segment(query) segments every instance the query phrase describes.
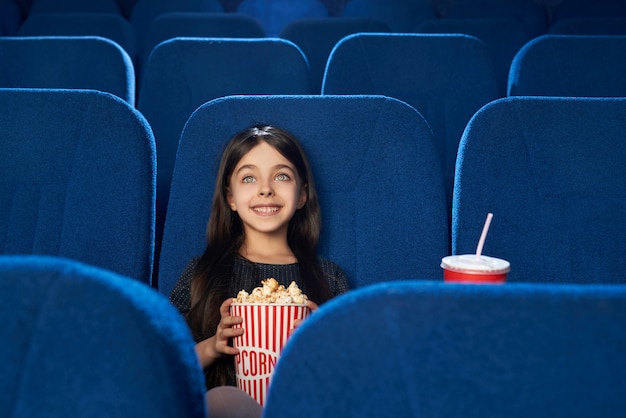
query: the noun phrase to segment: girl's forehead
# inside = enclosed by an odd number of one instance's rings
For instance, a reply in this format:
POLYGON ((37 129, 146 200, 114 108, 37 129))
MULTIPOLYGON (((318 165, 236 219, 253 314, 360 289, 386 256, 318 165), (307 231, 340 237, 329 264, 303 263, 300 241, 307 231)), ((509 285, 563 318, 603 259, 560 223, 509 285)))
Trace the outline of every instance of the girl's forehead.
POLYGON ((235 172, 242 166, 248 166, 260 168, 267 168, 281 165, 289 167, 293 169, 294 165, 290 161, 271 145, 264 141, 261 141, 244 155, 242 157, 235 166, 235 172))

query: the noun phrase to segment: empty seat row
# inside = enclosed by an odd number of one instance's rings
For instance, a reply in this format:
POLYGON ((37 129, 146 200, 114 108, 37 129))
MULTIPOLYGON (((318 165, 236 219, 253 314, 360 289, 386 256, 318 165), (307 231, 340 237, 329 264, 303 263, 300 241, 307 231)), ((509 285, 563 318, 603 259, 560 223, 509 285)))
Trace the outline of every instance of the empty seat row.
MULTIPOLYGON (((84 35, 108 37, 118 43, 131 56, 138 77, 152 50, 162 41, 176 37, 266 37, 267 33, 258 19, 246 14, 235 13, 170 12, 155 15, 151 24, 142 29, 141 37, 135 32, 130 22, 118 15, 110 13, 99 13, 37 14, 28 18, 15 33, 19 36, 75 36, 84 35)), ((424 19, 409 32, 414 33, 461 33, 477 37, 486 44, 495 68, 500 94, 505 97, 507 89, 507 77, 512 58, 519 49, 533 37, 518 19, 510 17, 466 18, 424 19)), ((382 20, 365 17, 338 17, 334 18, 302 19, 288 23, 277 36, 291 40, 303 50, 309 62, 313 85, 319 92, 326 62, 332 48, 342 37, 359 32, 391 32, 390 28, 382 20)), ((547 33, 553 34, 626 34, 626 17, 621 18, 567 19, 552 26, 547 33)))
MULTIPOLYGON (((148 119, 156 139, 158 152, 157 235, 159 244, 177 146, 185 122, 197 107, 214 98, 235 94, 314 94, 307 58, 297 46, 285 40, 273 38, 238 39, 173 39, 159 45, 145 69, 141 86, 136 86, 128 56, 113 42, 100 38, 5 38, 0 40, 0 46, 7 63, 1 70, 4 87, 58 87, 67 88, 88 87, 116 94, 134 105, 136 90, 140 92, 136 107, 148 119), (252 66, 241 65, 241 56, 256 65, 252 66), (36 62, 47 62, 46 71, 42 71, 36 62)), ((380 94, 401 99, 423 114, 435 136, 435 143, 443 168, 449 208, 451 203, 454 168, 458 142, 469 119, 481 106, 499 97, 491 59, 484 43, 470 36, 445 34, 367 34, 350 35, 338 41, 328 60, 321 94, 380 94)), ((624 95, 622 55, 610 51, 621 49, 626 37, 579 37, 554 35, 536 38, 520 50, 509 78, 511 95, 547 94, 552 95, 624 95)))
MULTIPOLYGON (((491 102, 476 112, 464 131, 457 158, 451 222, 448 216, 441 165, 433 143, 433 134, 423 116, 405 103, 387 96, 313 95, 261 96, 242 95, 215 99, 199 107, 186 123, 177 152, 160 255, 158 282, 152 283, 167 295, 187 262, 203 250, 215 168, 223 144, 236 132, 260 121, 288 129, 301 139, 315 173, 324 217, 320 254, 336 261, 346 272, 354 289, 379 281, 407 278, 435 280, 441 277, 440 260, 449 253, 472 253, 486 213, 494 212, 494 221, 483 253, 509 260, 513 266, 508 281, 602 283, 622 283, 626 278, 623 257, 609 255, 626 251, 624 210, 626 162, 622 142, 626 113, 626 98, 511 97, 491 102)), ((156 180, 154 138, 144 117, 125 102, 110 94, 94 91, 1 89, 3 139, 0 143, 2 182, 0 249, 3 254, 45 254, 70 257, 150 284, 155 242, 156 180)))
POLYGON ((591 17, 626 17, 626 9, 621 2, 613 0, 591 2, 587 0, 496 0, 466 0, 453 2, 446 0, 431 1, 427 0, 408 1, 404 0, 308 0, 295 3, 285 0, 187 0, 183 1, 163 0, 100 0, 92 2, 84 2, 73 0, 3 0, 2 3, 10 4, 11 9, 17 9, 20 13, 10 18, 14 25, 19 24, 20 18, 34 15, 69 12, 78 13, 115 13, 133 22, 142 38, 151 21, 160 13, 171 12, 236 12, 245 13, 259 20, 267 33, 275 37, 289 23, 295 20, 306 18, 341 17, 363 17, 381 20, 395 32, 412 32, 422 21, 433 19, 511 18, 517 20, 533 36, 543 34, 553 23, 570 18, 591 17))

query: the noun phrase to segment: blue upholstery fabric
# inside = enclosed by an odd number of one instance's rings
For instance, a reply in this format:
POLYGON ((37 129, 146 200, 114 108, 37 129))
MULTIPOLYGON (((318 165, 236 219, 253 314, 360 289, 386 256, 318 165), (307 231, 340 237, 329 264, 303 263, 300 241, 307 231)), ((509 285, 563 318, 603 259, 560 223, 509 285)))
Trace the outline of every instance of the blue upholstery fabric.
POLYGON ((135 31, 140 55, 144 55, 144 46, 152 24, 159 15, 171 12, 192 12, 215 13, 223 12, 223 8, 218 0, 138 0, 131 13, 129 20, 135 31))
POLYGON ((560 19, 552 23, 547 34, 558 35, 626 35, 626 16, 623 17, 605 17, 589 18, 585 17, 560 19))
POLYGON ((437 34, 361 34, 348 35, 336 45, 329 58, 322 88, 322 94, 380 94, 400 99, 417 109, 426 119, 433 131, 443 170, 447 195, 451 198, 457 145, 464 128, 471 117, 481 106, 499 97, 494 67, 485 44, 476 38, 465 35, 437 34))
POLYGON ((626 99, 514 97, 493 102, 479 111, 469 124, 460 143, 452 218, 452 250, 454 254, 474 253, 486 214, 490 212, 495 214, 483 250, 483 254, 510 260, 511 266, 508 281, 536 281, 594 283, 622 283, 626 282, 626 198, 626 155, 624 151, 624 133, 626 129, 626 99))
POLYGON ((239 5, 237 9, 238 12, 254 17, 260 21, 264 29, 265 33, 269 36, 277 36, 284 28, 289 23, 299 19, 318 18, 329 17, 328 8, 319 0, 243 0, 239 5))
POLYGON ((76 37, 53 36, 51 37, 8 37, 0 38, 0 88, 47 88, 70 89, 92 89, 107 92, 118 96, 134 106, 135 102, 135 76, 131 58, 119 45, 108 39, 90 36, 76 37))
POLYGON ((155 148, 153 135, 145 119, 127 103, 108 93, 83 90, 56 90, 0 89, 0 130, 3 136, 0 145, 0 254, 42 254, 63 256, 108 269, 150 284, 154 247, 155 148))
POLYGON ((469 418, 502 417, 514 418, 593 417, 618 418, 626 409, 626 383, 624 379, 626 336, 626 290, 625 286, 512 284, 502 285, 470 285, 417 281, 378 284, 344 294, 326 303, 298 328, 287 343, 277 364, 270 386, 264 417, 464 417, 469 418))
POLYGON ((19 29, 18 36, 100 36, 114 41, 126 51, 134 64, 137 52, 135 34, 129 22, 119 14, 109 13, 73 13, 56 13, 36 14, 27 18, 19 29))
POLYGON ((554 19, 557 20, 574 17, 626 17, 626 2, 619 0, 596 0, 592 1, 584 0, 562 0, 555 6, 554 19))
POLYGON ((160 15, 153 21, 142 50, 142 63, 146 62, 151 51, 161 42, 178 37, 215 37, 238 38, 265 38, 265 32, 259 21, 249 16, 236 13, 211 13, 189 12, 172 12, 160 15))
POLYGON ((0 256, 0 315, 3 325, 0 329, 0 338, 3 342, 0 354, 4 370, 0 378, 0 416, 16 418, 42 416, 53 418, 70 417, 207 417, 204 402, 204 382, 194 349, 194 342, 182 317, 156 290, 105 270, 66 259, 40 256, 0 256))
POLYGON ((383 22, 372 18, 367 18, 331 17, 333 18, 303 19, 292 22, 285 27, 280 34, 280 37, 291 41, 300 47, 307 58, 310 66, 312 88, 315 93, 320 93, 325 70, 329 55, 337 42, 347 35, 362 32, 391 32, 390 28, 383 22))
POLYGON ((411 32, 419 22, 437 17, 433 6, 429 0, 349 0, 341 12, 341 16, 346 17, 363 17, 381 20, 395 32, 411 32))
POLYGON ((14 0, 0 0, 0 36, 12 36, 16 35, 22 22, 21 12, 14 0))
POLYGON ((421 33, 459 33, 473 36, 484 42, 488 50, 494 66, 500 97, 505 97, 507 93, 507 84, 510 66, 515 55, 531 38, 520 21, 510 18, 496 18, 458 18, 432 19, 421 23, 414 31, 421 33))
POLYGON ((592 96, 619 97, 626 96, 626 36, 546 35, 529 41, 516 55, 512 63, 509 76, 508 96, 592 96))
POLYGON ((439 262, 448 250, 447 222, 443 186, 439 165, 432 142, 432 135, 422 116, 409 106, 395 99, 377 96, 239 96, 218 99, 203 105, 192 115, 181 138, 173 181, 161 256, 159 290, 167 295, 190 258, 202 254, 206 245, 205 236, 216 172, 222 148, 230 137, 244 128, 260 122, 273 124, 293 132, 301 141, 312 165, 322 209, 322 236, 319 253, 339 264, 345 271, 353 288, 373 282, 415 276, 429 278, 441 276, 439 262))
POLYGON ((215 98, 235 94, 310 94, 309 71, 306 59, 300 49, 294 44, 286 40, 269 38, 252 39, 220 38, 176 38, 159 44, 150 56, 143 73, 137 107, 147 119, 153 130, 157 145, 158 170, 157 191, 157 247, 159 243, 166 210, 171 178, 179 140, 185 123, 197 107, 215 98))
POLYGON ((116 1, 114 0, 91 0, 87 1, 83 0, 34 0, 29 10, 29 17, 36 14, 53 13, 115 13, 121 15, 121 10, 116 1))
POLYGON ((531 37, 539 36, 545 33, 548 27, 549 18, 542 2, 547 0, 538 1, 532 0, 456 0, 444 2, 445 6, 439 7, 440 17, 445 19, 486 18, 511 18, 520 22, 531 37))

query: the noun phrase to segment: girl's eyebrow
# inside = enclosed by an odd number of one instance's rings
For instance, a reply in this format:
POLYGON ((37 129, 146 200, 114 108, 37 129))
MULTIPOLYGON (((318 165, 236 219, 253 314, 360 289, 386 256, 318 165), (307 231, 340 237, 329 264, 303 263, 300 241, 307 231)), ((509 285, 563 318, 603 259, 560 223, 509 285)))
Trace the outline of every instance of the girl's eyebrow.
POLYGON ((275 169, 273 170, 287 169, 294 173, 295 173, 295 169, 292 167, 286 164, 278 164, 273 167, 275 169))
MULTIPOLYGON (((286 164, 278 164, 274 166, 271 168, 274 170, 288 169, 293 173, 295 173, 295 169, 292 167, 286 164)), ((244 170, 248 169, 252 170, 257 169, 257 166, 256 166, 252 164, 245 164, 237 169, 235 173, 237 174, 244 170)))
POLYGON ((253 169, 257 167, 251 164, 247 164, 240 167, 236 170, 236 174, 237 174, 242 171, 248 169, 252 170, 253 169))

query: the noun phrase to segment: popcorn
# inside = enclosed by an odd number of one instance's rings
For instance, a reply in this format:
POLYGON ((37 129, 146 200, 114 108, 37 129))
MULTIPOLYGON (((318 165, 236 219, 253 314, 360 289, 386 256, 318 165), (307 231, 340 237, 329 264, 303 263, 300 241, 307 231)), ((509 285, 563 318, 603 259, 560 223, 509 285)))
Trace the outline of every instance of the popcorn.
POLYGON ((278 283, 275 278, 269 278, 261 281, 262 286, 254 288, 250 294, 244 290, 239 291, 233 303, 263 303, 286 304, 305 304, 308 298, 299 288, 295 281, 292 281, 290 285, 286 288, 278 283))

